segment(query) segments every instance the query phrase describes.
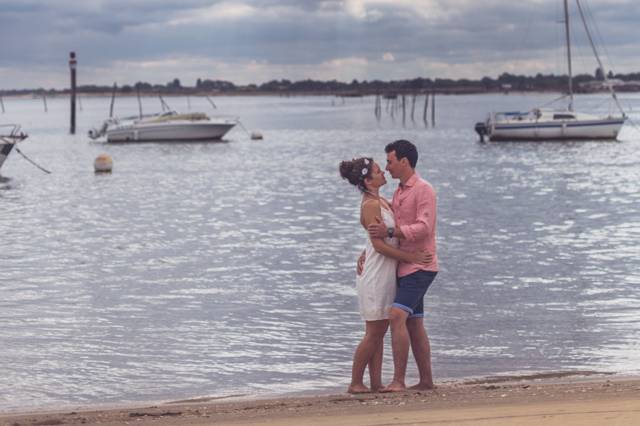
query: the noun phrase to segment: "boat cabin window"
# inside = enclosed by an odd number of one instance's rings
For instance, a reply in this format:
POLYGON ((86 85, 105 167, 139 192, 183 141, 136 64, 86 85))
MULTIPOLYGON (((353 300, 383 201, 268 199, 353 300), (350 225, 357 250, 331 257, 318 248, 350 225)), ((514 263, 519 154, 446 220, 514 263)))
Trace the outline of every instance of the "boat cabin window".
POLYGON ((554 114, 553 118, 554 120, 561 119, 575 119, 575 116, 571 114, 554 114))

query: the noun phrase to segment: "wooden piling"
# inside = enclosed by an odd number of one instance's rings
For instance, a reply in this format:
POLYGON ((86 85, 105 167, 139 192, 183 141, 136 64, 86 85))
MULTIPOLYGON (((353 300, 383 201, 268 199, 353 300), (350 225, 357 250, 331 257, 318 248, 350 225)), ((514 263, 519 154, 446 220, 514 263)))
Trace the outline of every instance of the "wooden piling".
POLYGON ((46 99, 46 94, 43 93, 43 99, 44 111, 47 112, 48 112, 47 100, 46 99))
POLYGON ((429 96, 428 92, 426 93, 425 94, 425 100, 423 112, 423 121, 426 127, 428 125, 428 121, 427 114, 428 110, 429 96))
POLYGON ((431 122, 433 128, 435 125, 435 89, 432 93, 431 100, 431 122))
POLYGON ((406 97, 403 93, 402 98, 402 118, 403 126, 406 122, 406 97))
POLYGON ((0 94, 0 104, 2 111, 3 115, 5 112, 5 108, 3 100, 3 98, 0 94))
POLYGON ((70 134, 75 134, 76 126, 76 71, 77 65, 76 54, 72 51, 69 55, 70 81, 71 86, 70 93, 70 134))
POLYGON ((117 84, 114 82, 111 99, 110 106, 110 110, 109 117, 111 118, 113 117, 114 105, 117 88, 117 84))
POLYGON ((412 122, 415 122, 414 117, 415 108, 416 100, 416 96, 418 96, 414 93, 412 96, 411 114, 411 118, 412 122))
POLYGON ((143 115, 141 99, 140 93, 140 89, 141 88, 137 87, 137 98, 139 109, 139 118, 142 119, 142 115, 143 115))

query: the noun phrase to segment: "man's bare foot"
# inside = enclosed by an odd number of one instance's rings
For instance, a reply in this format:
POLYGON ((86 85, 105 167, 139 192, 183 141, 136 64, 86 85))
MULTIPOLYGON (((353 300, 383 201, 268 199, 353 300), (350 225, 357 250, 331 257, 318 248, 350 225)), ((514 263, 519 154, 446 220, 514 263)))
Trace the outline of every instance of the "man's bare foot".
POLYGON ((434 384, 432 383, 423 383, 421 382, 417 384, 410 387, 408 388, 411 390, 433 390, 436 388, 434 384))
POLYGON ((370 392, 369 388, 362 384, 353 384, 348 387, 347 393, 354 394, 368 393, 370 392))
POLYGON ((407 390, 405 385, 402 383, 394 381, 384 388, 379 391, 382 392, 386 393, 390 392, 402 392, 407 390))

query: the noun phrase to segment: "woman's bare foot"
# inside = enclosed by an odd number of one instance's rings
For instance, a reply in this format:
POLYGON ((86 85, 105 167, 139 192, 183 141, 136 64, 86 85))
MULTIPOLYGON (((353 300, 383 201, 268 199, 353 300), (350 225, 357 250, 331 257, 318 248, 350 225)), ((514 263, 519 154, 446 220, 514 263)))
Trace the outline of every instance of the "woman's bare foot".
POLYGON ((436 388, 434 384, 432 383, 423 383, 421 382, 417 384, 410 387, 408 388, 411 390, 433 390, 436 388))
POLYGON ((351 394, 369 393, 371 391, 363 384, 353 384, 348 387, 348 388, 347 392, 351 394))
POLYGON ((405 385, 404 384, 399 382, 394 381, 384 388, 379 391, 382 392, 386 392, 384 393, 391 392, 402 392, 407 390, 405 385))

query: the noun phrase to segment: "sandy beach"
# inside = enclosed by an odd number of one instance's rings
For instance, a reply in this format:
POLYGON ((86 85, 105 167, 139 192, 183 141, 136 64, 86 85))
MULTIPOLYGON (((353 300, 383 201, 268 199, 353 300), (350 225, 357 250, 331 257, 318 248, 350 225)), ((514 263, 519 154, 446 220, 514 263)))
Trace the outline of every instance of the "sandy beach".
POLYGON ((500 379, 488 379, 470 382, 442 384, 435 391, 413 391, 391 394, 365 394, 355 395, 343 394, 249 400, 199 399, 171 402, 150 406, 135 406, 96 410, 90 408, 74 411, 0 414, 0 425, 12 426, 81 424, 120 425, 206 425, 210 424, 251 425, 446 425, 458 424, 471 425, 625 425, 640 424, 640 378, 601 376, 564 377, 560 374, 500 379))

